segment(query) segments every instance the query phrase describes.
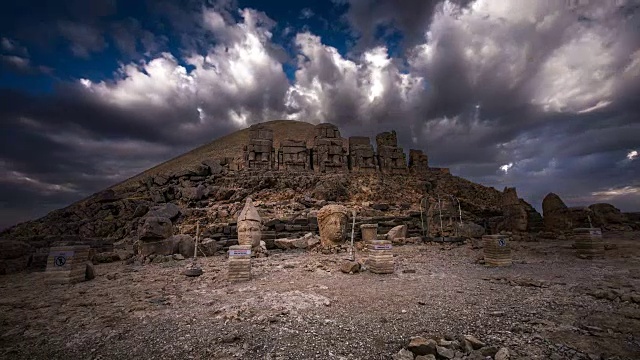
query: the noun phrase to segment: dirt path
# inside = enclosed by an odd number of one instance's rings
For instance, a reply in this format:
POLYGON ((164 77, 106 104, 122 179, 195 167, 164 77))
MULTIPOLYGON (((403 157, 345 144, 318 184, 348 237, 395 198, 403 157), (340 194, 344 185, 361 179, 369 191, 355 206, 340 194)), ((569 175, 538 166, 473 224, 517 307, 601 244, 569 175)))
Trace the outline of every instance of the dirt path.
POLYGON ((414 245, 395 248, 396 274, 378 275, 367 272, 351 275, 338 272, 341 257, 299 252, 279 253, 254 261, 252 282, 232 283, 226 281, 226 257, 219 256, 203 260, 205 274, 198 278, 187 278, 180 274, 185 262, 177 262, 134 267, 116 263, 96 266, 97 279, 69 286, 45 285, 43 272, 0 277, 0 358, 23 359, 118 359, 122 358, 211 359, 387 359, 407 345, 410 337, 418 335, 450 335, 471 334, 491 345, 509 347, 513 359, 580 359, 599 358, 640 359, 640 304, 633 301, 640 300, 640 235, 636 234, 607 234, 607 242, 618 247, 607 252, 604 260, 582 260, 574 257, 570 240, 551 243, 513 243, 515 265, 509 268, 488 268, 475 263, 482 251, 470 246, 414 245))

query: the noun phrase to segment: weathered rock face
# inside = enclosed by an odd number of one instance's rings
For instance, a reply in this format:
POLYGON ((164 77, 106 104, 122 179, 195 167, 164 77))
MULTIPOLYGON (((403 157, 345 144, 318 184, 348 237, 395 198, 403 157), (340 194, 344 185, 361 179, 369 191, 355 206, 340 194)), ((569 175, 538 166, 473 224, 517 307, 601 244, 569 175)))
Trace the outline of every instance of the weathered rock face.
POLYGON ((281 143, 281 146, 278 155, 278 159, 279 169, 295 171, 303 171, 310 168, 309 153, 306 142, 304 141, 286 140, 281 143))
POLYGON ((144 242, 147 241, 155 241, 168 238, 173 235, 173 230, 171 220, 165 217, 150 216, 145 219, 139 233, 139 239, 144 242))
POLYGON ((377 169, 375 153, 368 137, 353 136, 349 138, 349 160, 351 171, 360 172, 375 172, 377 169))
POLYGON ((250 245, 257 248, 260 244, 261 238, 261 218, 252 202, 251 198, 247 198, 245 205, 238 218, 238 243, 241 245, 250 245))
POLYGON ((331 173, 340 172, 348 170, 346 152, 343 146, 343 142, 339 130, 335 125, 324 123, 316 126, 316 136, 314 141, 313 156, 313 167, 316 172, 327 173, 331 173))
POLYGON ((424 173, 429 170, 428 161, 428 155, 424 154, 422 150, 410 149, 409 154, 409 163, 408 165, 410 170, 415 173, 424 173))
POLYGON ((251 169, 272 169, 274 165, 273 131, 259 124, 250 127, 249 132, 249 144, 244 147, 244 161, 247 167, 251 169))
POLYGON ((0 240, 0 275, 15 273, 23 270, 27 268, 32 249, 30 245, 20 241, 0 240))
POLYGON ((390 230, 386 235, 386 239, 392 241, 401 238, 406 238, 407 236, 407 226, 405 225, 398 225, 390 230))
POLYGON ((321 243, 323 247, 327 247, 334 246, 341 243, 345 239, 348 212, 347 208, 341 205, 326 205, 318 211, 317 217, 318 221, 321 243))
POLYGON ((557 194, 550 193, 545 196, 542 203, 543 213, 543 218, 544 226, 547 231, 563 231, 570 230, 569 209, 557 194))
POLYGON ((153 254, 158 255, 171 255, 179 252, 179 246, 180 238, 170 237, 171 238, 155 241, 147 241, 138 243, 138 254, 143 258, 153 254))
POLYGON ((526 232, 528 227, 528 215, 527 211, 519 199, 515 188, 511 188, 505 187, 502 199, 502 207, 504 218, 503 229, 509 231, 526 232))
POLYGON ((468 223, 468 222, 461 225, 457 223, 458 231, 458 235, 462 237, 473 238, 481 238, 485 233, 485 229, 481 226, 474 223, 468 223))
POLYGON ((385 132, 377 134, 376 139, 378 158, 380 171, 384 173, 405 173, 407 169, 407 164, 406 157, 402 148, 397 147, 397 136, 395 131, 385 132))
POLYGON ((616 228, 620 225, 628 223, 629 221, 628 217, 622 213, 619 209, 610 204, 604 203, 598 203, 588 206, 592 214, 592 219, 593 226, 599 227, 610 228, 616 228))

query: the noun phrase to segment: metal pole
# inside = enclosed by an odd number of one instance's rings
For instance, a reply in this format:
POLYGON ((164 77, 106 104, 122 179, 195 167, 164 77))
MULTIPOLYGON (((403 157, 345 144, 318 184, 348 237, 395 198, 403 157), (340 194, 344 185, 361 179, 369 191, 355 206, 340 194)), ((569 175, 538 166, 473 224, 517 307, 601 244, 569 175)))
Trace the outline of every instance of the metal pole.
POLYGON ((199 236, 199 222, 197 222, 196 237, 195 241, 194 256, 194 264, 197 258, 197 251, 199 236))
POLYGON ((351 244, 349 258, 352 262, 353 261, 355 260, 354 243, 355 222, 356 216, 356 211, 352 209, 352 214, 353 220, 352 225, 351 240, 351 244))
POLYGON ((443 228, 442 217, 441 206, 441 202, 439 194, 438 195, 438 199, 439 215, 441 227, 441 231, 440 235, 443 236, 443 228))

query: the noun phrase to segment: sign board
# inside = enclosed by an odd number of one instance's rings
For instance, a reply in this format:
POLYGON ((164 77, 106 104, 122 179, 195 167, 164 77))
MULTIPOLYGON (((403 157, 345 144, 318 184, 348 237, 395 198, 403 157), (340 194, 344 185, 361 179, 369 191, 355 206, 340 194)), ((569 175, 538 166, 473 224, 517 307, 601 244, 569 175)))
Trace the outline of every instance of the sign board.
POLYGON ((53 263, 54 265, 53 270, 65 270, 70 267, 71 263, 71 259, 72 259, 74 255, 74 251, 53 251, 48 255, 53 258, 53 263))
POLYGON ((594 230, 590 230, 590 235, 592 235, 601 236, 602 234, 601 230, 600 229, 596 229, 594 230))
POLYGON ((238 250, 229 250, 229 256, 244 256, 251 255, 251 251, 250 249, 244 250, 246 249, 240 249, 238 250))
POLYGON ((392 244, 384 244, 382 245, 375 245, 373 246, 374 250, 391 250, 392 248, 392 244))
POLYGON ((502 247, 506 246, 506 241, 504 239, 500 239, 498 240, 498 244, 501 248, 502 247))

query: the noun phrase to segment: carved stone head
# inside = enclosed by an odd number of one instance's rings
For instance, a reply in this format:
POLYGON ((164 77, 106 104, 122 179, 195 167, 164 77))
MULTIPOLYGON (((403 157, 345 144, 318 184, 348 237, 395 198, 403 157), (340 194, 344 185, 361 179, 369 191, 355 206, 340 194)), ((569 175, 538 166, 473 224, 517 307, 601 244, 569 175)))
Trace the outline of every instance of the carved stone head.
POLYGON ((247 198, 245 205, 238 218, 238 243, 241 245, 251 245, 252 247, 256 247, 260 245, 261 237, 261 218, 253 204, 251 198, 247 198))
POLYGON ((341 205, 326 205, 318 211, 318 216, 317 214, 321 243, 323 247, 336 245, 342 242, 346 233, 347 217, 348 212, 347 208, 341 205))

